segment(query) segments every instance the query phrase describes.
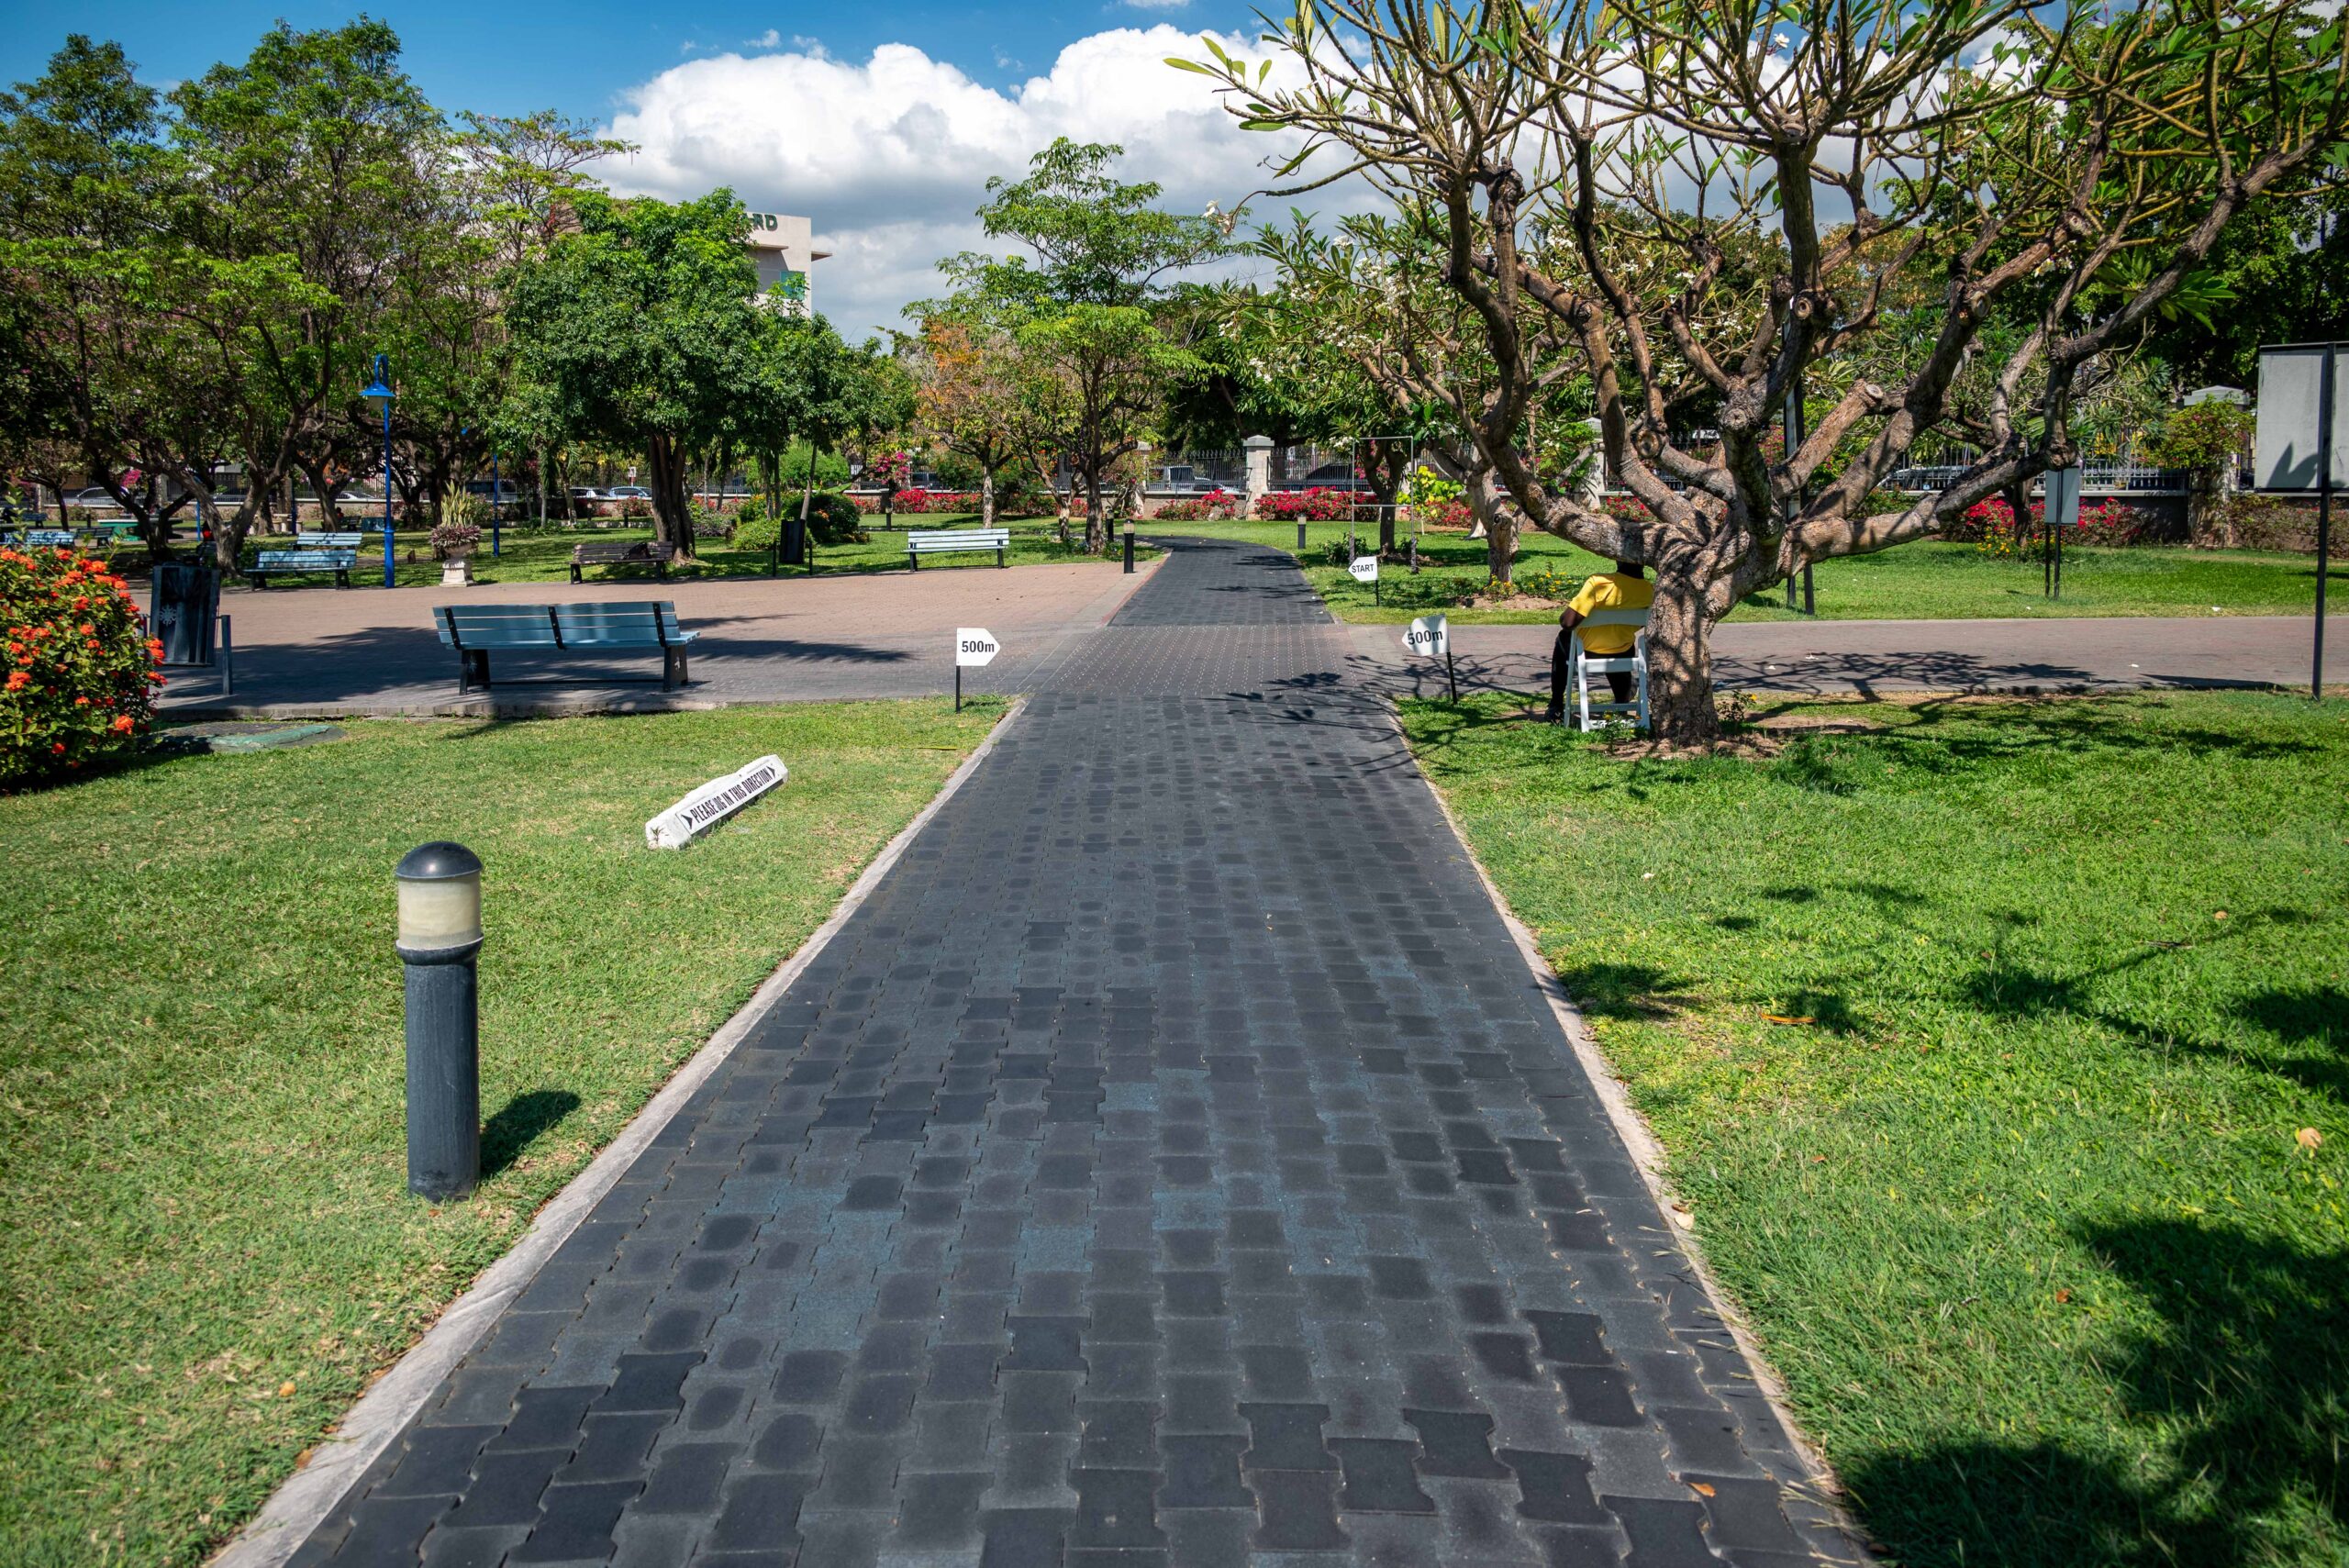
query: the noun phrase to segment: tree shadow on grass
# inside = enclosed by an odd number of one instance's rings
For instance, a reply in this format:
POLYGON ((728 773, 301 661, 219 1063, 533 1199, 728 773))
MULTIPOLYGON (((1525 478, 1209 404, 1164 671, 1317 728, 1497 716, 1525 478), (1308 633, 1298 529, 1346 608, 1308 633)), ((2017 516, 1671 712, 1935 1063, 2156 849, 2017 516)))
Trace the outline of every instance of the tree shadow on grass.
POLYGON ((484 1124, 481 1140, 482 1175, 486 1179, 510 1167, 536 1141, 575 1110, 582 1101, 573 1091, 542 1088, 518 1094, 484 1124))
POLYGON ((1672 978, 1663 969, 1637 964, 1596 963, 1561 969, 1559 978, 1579 1009, 1586 1015, 1618 1019, 1655 1021, 1674 1017, 1697 1001, 1684 982, 1672 978))
POLYGON ((2132 1335, 2100 1364, 2108 1369, 2129 1439, 2156 1449, 2162 1459, 2148 1464, 2107 1443, 2003 1443, 1985 1438, 1877 1453, 1842 1467, 1871 1532, 1911 1568, 1998 1563, 2049 1568, 2249 1568, 2253 1564, 2336 1561, 2349 1540, 2349 1506, 2339 1433, 2349 1427, 2349 1253, 2304 1247, 2207 1220, 2106 1219, 2080 1223, 2076 1235, 2161 1318, 2157 1329, 2132 1335))

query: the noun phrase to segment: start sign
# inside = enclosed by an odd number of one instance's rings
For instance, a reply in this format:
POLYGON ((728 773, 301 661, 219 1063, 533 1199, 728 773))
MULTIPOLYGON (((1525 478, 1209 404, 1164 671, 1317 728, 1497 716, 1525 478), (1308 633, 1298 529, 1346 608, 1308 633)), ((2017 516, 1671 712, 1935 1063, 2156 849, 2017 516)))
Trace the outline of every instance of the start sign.
POLYGON ((1348 567, 1350 574, 1355 582, 1367 584, 1375 583, 1379 576, 1379 558, 1375 554, 1354 557, 1348 567))
POLYGON ((960 628, 956 634, 956 663, 958 667, 985 667, 1000 652, 1000 643, 984 628, 960 628))

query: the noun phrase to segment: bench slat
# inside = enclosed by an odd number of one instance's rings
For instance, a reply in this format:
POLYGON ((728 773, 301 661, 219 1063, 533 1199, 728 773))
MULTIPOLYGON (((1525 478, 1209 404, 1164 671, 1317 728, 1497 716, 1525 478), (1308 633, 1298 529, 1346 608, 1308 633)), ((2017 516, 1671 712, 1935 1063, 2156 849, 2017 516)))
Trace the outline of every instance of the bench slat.
POLYGON ((434 613, 444 645, 473 648, 559 647, 548 606, 510 605, 434 606, 434 613))

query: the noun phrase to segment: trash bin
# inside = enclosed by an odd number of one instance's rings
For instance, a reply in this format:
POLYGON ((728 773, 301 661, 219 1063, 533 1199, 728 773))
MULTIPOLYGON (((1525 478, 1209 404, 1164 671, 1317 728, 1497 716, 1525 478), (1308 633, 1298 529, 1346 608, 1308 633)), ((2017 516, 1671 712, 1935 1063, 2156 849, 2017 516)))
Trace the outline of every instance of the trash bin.
POLYGON ((796 513, 793 511, 784 518, 781 535, 781 562, 785 564, 804 566, 807 563, 806 550, 806 524, 796 513))
POLYGON ((153 568, 150 586, 150 634, 162 642, 162 664, 209 667, 215 662, 215 636, 219 587, 218 573, 207 565, 161 562, 153 568))

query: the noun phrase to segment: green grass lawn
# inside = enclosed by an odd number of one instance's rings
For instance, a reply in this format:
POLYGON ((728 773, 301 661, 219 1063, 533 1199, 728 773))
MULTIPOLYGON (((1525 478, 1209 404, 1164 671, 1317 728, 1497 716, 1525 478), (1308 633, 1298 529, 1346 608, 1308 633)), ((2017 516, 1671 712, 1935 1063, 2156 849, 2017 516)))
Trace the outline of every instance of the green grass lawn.
MULTIPOLYGON (((508 524, 503 530, 497 555, 492 556, 487 533, 473 561, 474 577, 483 582, 567 582, 573 545, 587 541, 640 541, 653 537, 649 522, 626 526, 525 527, 508 524)), ((901 571, 907 569, 906 528, 944 528, 979 526, 975 514, 899 514, 892 528, 869 528, 867 541, 818 546, 816 565, 819 574, 901 571)), ((737 550, 725 539, 700 540, 695 561, 672 562, 667 575, 672 581, 767 574, 772 558, 768 550, 737 550)), ((1075 549, 1062 548, 1052 518, 1006 517, 997 523, 1012 531, 1009 565, 1098 561, 1083 551, 1080 521, 1075 549)), ((439 585, 442 567, 431 555, 427 530, 395 532, 395 582, 402 586, 439 585)), ((369 533, 351 580, 361 586, 382 583, 381 533, 369 533)), ((920 571, 996 565, 991 552, 926 557, 920 571)), ((589 568, 589 580, 659 582, 649 569, 589 568)), ((285 586, 331 584, 331 577, 274 579, 273 592, 285 586)), ((1138 550, 1138 560, 1156 556, 1157 550, 1138 550)), ((804 570, 794 567, 785 574, 800 577, 804 570)))
POLYGON ((0 802, 0 883, 17 889, 3 939, 9 998, 0 1020, 0 1559, 12 1566, 195 1562, 256 1508, 387 1361, 400 1352, 830 910, 854 877, 1003 713, 1000 700, 980 697, 958 717, 943 701, 818 705, 523 723, 358 723, 337 743, 240 755, 184 757, 0 802), (488 940, 481 957, 484 1181, 473 1198, 434 1209, 405 1194, 401 966, 392 952, 393 864, 414 843, 445 835, 483 855, 488 940), (641 824, 694 784, 772 750, 792 769, 777 791, 685 851, 647 851, 641 824))
POLYGON ((1521 721, 1514 699, 1405 706, 1413 744, 1516 911, 1531 925, 1665 1148, 1700 1238, 1877 1537, 1902 1564, 2240 1568, 2348 1562, 2349 1229, 2342 1187, 2349 1129, 2349 706, 2257 694, 2190 694, 2096 701, 1815 706, 1882 723, 1880 732, 1799 737, 1773 760, 1625 761, 1588 738, 1521 721))
MULTIPOLYGON (((2063 597, 2045 598, 2040 565, 1987 558, 1973 545, 1929 541, 1820 565, 1813 573, 1817 611, 1821 619, 1874 619, 2308 614, 2314 607, 2314 558, 2268 552, 2190 550, 2183 548, 2075 549, 2066 550, 2063 597)), ((1554 608, 1460 609, 1489 579, 1484 544, 1453 532, 1422 536, 1419 576, 1397 562, 1386 564, 1376 593, 1326 559, 1327 550, 1347 539, 1345 523, 1308 525, 1306 574, 1341 620, 1395 624, 1439 608, 1456 623, 1541 623, 1554 620, 1554 608)), ((1553 536, 1531 532, 1522 539, 1515 575, 1523 582, 1546 570, 1572 586, 1609 564, 1553 536)), ((1169 523, 1157 531, 1252 539, 1295 551, 1294 523, 1169 523)), ((1731 612, 1732 620, 1793 619, 1781 588, 1750 599, 1731 612)), ((2337 614, 2349 610, 2349 594, 2335 590, 2329 604, 2337 614)))

